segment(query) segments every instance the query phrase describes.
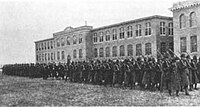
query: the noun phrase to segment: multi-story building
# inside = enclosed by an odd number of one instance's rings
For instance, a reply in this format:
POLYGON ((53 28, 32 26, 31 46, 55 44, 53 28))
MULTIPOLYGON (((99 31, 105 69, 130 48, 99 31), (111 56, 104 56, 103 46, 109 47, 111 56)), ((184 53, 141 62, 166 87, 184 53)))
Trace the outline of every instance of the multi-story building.
POLYGON ((171 10, 173 13, 174 32, 174 52, 178 55, 180 55, 182 53, 187 53, 191 55, 191 56, 195 55, 200 56, 200 47, 198 43, 200 43, 200 1, 190 0, 188 1, 187 1, 175 3, 171 9, 171 10))
POLYGON ((138 19, 124 22, 102 27, 93 29, 92 26, 82 26, 77 28, 67 27, 64 31, 58 32, 53 34, 53 38, 48 39, 35 42, 36 46, 36 63, 60 62, 77 61, 81 60, 102 59, 111 59, 120 58, 135 57, 143 55, 151 55, 155 57, 157 56, 157 51, 160 51, 162 53, 166 51, 166 49, 171 48, 173 51, 173 28, 172 17, 168 17, 155 15, 156 16, 152 16, 138 19))

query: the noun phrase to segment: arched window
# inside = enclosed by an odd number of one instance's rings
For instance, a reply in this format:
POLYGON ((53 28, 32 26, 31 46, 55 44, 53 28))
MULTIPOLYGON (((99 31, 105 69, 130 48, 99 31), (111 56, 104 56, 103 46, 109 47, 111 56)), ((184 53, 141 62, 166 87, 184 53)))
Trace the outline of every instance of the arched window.
POLYGON ((181 14, 179 19, 180 23, 180 28, 185 28, 186 26, 186 16, 183 14, 181 14))
POLYGON ((50 61, 50 53, 48 53, 48 61, 50 61))
POLYGON ((127 47, 127 55, 129 56, 133 56, 133 45, 131 44, 130 43, 127 47))
POLYGON ((79 49, 79 58, 82 58, 83 56, 82 49, 79 49))
POLYGON ((195 12, 192 12, 190 15, 190 27, 191 27, 195 26, 196 22, 196 16, 195 12))
POLYGON ((57 39, 57 47, 60 47, 60 39, 57 39))
POLYGON ((138 56, 142 55, 142 44, 136 44, 136 56, 138 56))
POLYGON ((117 40, 117 30, 115 29, 113 29, 112 32, 113 35, 112 36, 113 40, 117 40))
POLYGON ((104 40, 103 32, 100 32, 99 35, 99 42, 103 42, 104 40))
POLYGON ((108 31, 110 30, 106 31, 106 41, 110 41, 110 31, 108 31))
POLYGON ((75 58, 77 57, 76 54, 77 56, 76 51, 77 50, 73 50, 73 58, 75 58))
POLYGON ((67 45, 70 45, 70 37, 67 37, 67 45))
POLYGON ((53 62, 53 53, 51 53, 51 59, 53 62))
POLYGON ((44 50, 48 49, 47 48, 46 42, 44 42, 44 50))
POLYGON ((132 30, 132 26, 128 26, 127 29, 127 37, 129 38, 133 36, 132 30))
POLYGON ((99 57, 104 57, 104 55, 103 48, 100 48, 99 51, 99 57))
POLYGON ((148 36, 146 35, 151 35, 151 23, 149 22, 147 23, 145 23, 145 35, 148 36))
POLYGON ((53 41, 50 42, 51 46, 51 49, 53 49, 53 41))
POLYGON ((151 49, 151 43, 146 43, 145 46, 145 54, 147 55, 151 55, 152 54, 151 49))
POLYGON ((75 34, 73 37, 73 44, 76 44, 77 43, 77 39, 75 34))
POLYGON ((110 47, 106 47, 106 57, 110 57, 110 47))
POLYGON ((48 40, 47 45, 48 49, 50 49, 50 45, 48 40))
POLYGON ((64 46, 65 44, 64 38, 61 38, 61 46, 64 46))
POLYGON ((93 41, 94 43, 98 41, 97 34, 98 33, 94 33, 93 37, 93 41))
POLYGON ((117 57, 117 46, 113 46, 112 49, 112 55, 113 57, 117 57))
POLYGON ((160 33, 161 35, 165 35, 166 33, 165 26, 166 28, 165 23, 166 22, 160 22, 160 33))
POLYGON ((171 21, 168 25, 168 33, 169 35, 173 35, 173 23, 171 21))
POLYGON ((62 60, 66 59, 65 58, 65 52, 63 51, 61 52, 62 56, 62 60))
POLYGON ((124 45, 121 45, 120 48, 120 56, 125 56, 125 50, 124 45))
POLYGON ((60 52, 58 50, 57 55, 57 60, 60 60, 60 52))
POLYGON ((124 27, 122 27, 118 30, 120 30, 119 36, 120 34, 120 39, 123 39, 124 37, 124 33, 125 35, 124 31, 124 27))
POLYGON ((95 58, 98 57, 98 51, 96 47, 94 50, 94 56, 95 58))

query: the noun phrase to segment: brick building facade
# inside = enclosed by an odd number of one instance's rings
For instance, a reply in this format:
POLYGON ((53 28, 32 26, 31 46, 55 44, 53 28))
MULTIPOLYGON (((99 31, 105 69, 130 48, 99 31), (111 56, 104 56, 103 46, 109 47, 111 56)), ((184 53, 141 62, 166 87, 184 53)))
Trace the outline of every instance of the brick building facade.
POLYGON ((182 53, 187 53, 191 55, 191 56, 195 55, 200 56, 200 47, 198 43, 200 43, 200 1, 194 0, 188 0, 190 1, 179 2, 174 4, 172 8, 170 9, 173 13, 174 32, 174 52, 178 55, 180 55, 182 53))
POLYGON ((172 18, 168 17, 155 15, 156 16, 152 16, 138 19, 124 22, 102 27, 93 29, 92 26, 83 26, 75 28, 69 27, 65 28, 64 30, 53 34, 53 38, 48 39, 35 42, 36 50, 36 63, 62 62, 75 61, 97 59, 113 59, 133 57, 151 55, 155 57, 157 56, 157 49, 162 53, 168 48, 173 49, 173 27, 172 18))

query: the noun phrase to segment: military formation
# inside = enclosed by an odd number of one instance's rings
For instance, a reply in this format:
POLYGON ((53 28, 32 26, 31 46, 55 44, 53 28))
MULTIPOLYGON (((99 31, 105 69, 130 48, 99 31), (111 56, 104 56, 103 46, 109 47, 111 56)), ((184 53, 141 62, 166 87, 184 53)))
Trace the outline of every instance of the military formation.
POLYGON ((137 87, 142 90, 158 90, 163 91, 164 89, 168 91, 169 95, 173 95, 174 92, 178 97, 180 91, 185 93, 185 95, 190 95, 188 91, 198 90, 197 85, 200 79, 200 58, 198 59, 194 55, 192 59, 189 55, 183 54, 179 57, 174 54, 170 55, 168 52, 163 55, 161 53, 157 59, 151 56, 149 57, 139 57, 135 59, 131 58, 122 60, 104 60, 88 61, 64 63, 59 63, 37 64, 16 64, 4 65, 2 69, 3 69, 3 75, 20 76, 32 78, 43 78, 45 81, 49 78, 57 79, 71 82, 90 84, 108 86, 114 87, 118 86, 118 87, 134 89, 137 87))

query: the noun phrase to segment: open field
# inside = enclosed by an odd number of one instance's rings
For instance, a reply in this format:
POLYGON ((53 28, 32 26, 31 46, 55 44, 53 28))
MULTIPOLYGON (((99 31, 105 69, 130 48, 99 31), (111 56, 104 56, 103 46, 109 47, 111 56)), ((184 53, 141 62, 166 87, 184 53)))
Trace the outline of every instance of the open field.
POLYGON ((162 106, 163 105, 200 105, 200 90, 190 92, 191 96, 185 96, 183 92, 181 93, 179 97, 169 96, 167 92, 161 93, 157 91, 155 92, 135 90, 124 89, 118 88, 106 87, 102 86, 85 84, 71 83, 58 80, 42 80, 41 78, 37 79, 32 79, 20 77, 0 76, 0 106, 42 106, 46 105, 47 106, 55 106, 72 105, 79 106, 86 105, 84 106, 92 105, 90 106, 119 105, 149 105, 153 106, 158 105, 162 106))

